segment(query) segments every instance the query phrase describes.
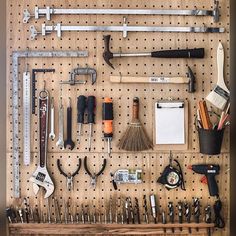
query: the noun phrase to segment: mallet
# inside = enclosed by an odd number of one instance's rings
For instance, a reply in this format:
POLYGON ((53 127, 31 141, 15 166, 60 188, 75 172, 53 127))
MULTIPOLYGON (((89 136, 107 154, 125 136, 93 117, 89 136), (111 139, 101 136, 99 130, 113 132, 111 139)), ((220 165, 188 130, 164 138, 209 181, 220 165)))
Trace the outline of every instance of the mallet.
POLYGON ((103 57, 107 64, 114 69, 114 67, 110 61, 112 58, 121 57, 146 57, 165 58, 204 58, 204 48, 188 49, 168 50, 157 51, 151 52, 131 53, 113 53, 110 51, 109 44, 111 35, 105 35, 104 37, 103 35, 104 41, 104 48, 103 57))
POLYGON ((188 67, 188 69, 187 76, 183 77, 185 76, 179 77, 181 76, 176 77, 154 76, 147 77, 141 76, 125 76, 121 75, 117 76, 113 75, 110 76, 110 82, 115 83, 149 83, 168 84, 187 84, 188 86, 188 92, 191 93, 192 93, 196 91, 195 86, 195 77, 190 67, 188 67))

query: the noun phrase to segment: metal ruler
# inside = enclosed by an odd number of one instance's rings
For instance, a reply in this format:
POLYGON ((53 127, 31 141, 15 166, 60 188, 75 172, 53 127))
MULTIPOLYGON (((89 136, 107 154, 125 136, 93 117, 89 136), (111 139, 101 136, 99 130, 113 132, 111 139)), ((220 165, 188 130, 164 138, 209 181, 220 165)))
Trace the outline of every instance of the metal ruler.
POLYGON ((34 14, 32 14, 26 9, 24 9, 23 14, 23 23, 28 23, 29 19, 33 16, 37 19, 41 16, 46 16, 46 20, 51 20, 51 15, 100 15, 104 14, 111 15, 170 15, 193 16, 212 16, 214 22, 218 22, 219 20, 219 2, 218 0, 214 0, 214 8, 213 10, 197 9, 171 9, 63 9, 59 8, 59 9, 47 6, 44 8, 35 7, 34 14))
POLYGON ((30 73, 31 72, 27 71, 23 73, 23 157, 24 165, 29 165, 30 163, 30 146, 31 138, 30 140, 31 128, 31 121, 30 102, 30 94, 31 88, 30 90, 31 84, 30 77, 30 73))
MULTIPOLYGON (((19 150, 19 88, 18 71, 19 58, 51 58, 55 57, 59 58, 68 57, 87 57, 88 55, 88 51, 14 51, 12 54, 12 108, 13 130, 13 197, 18 198, 20 197, 20 185, 19 181, 20 177, 19 170, 19 159, 20 155, 19 150)), ((28 127, 24 128, 25 129, 28 127)))
POLYGON ((61 38, 62 34, 62 31, 98 31, 121 32, 123 33, 123 37, 126 38, 129 31, 130 32, 175 32, 184 33, 182 32, 189 33, 222 33, 225 31, 224 28, 214 27, 185 27, 173 26, 169 27, 161 26, 128 26, 126 22, 126 18, 124 18, 124 22, 122 26, 75 26, 67 25, 65 26, 60 23, 58 23, 54 25, 50 25, 42 24, 41 32, 37 31, 34 25, 30 25, 30 39, 33 41, 40 32, 43 36, 45 36, 55 31, 56 32, 58 37, 61 38))

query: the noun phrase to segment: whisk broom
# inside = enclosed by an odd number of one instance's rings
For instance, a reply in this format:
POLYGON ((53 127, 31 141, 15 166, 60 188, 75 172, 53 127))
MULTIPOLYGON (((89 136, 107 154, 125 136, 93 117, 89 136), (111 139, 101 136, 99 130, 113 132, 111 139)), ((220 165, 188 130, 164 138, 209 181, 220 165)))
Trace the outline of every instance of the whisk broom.
POLYGON ((119 148, 124 150, 131 151, 140 151, 147 150, 153 147, 152 143, 149 139, 139 119, 139 99, 140 98, 136 97, 133 100, 133 108, 132 112, 133 112, 132 120, 123 136, 122 137, 118 145, 119 148))

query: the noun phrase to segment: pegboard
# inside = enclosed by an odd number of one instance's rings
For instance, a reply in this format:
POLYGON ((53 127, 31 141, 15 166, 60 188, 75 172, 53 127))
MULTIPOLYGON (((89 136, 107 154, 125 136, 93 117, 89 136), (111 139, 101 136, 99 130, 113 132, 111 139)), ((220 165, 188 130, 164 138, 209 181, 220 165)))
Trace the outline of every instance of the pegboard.
MULTIPOLYGON (((172 1, 119 1, 113 0, 73 1, 17 1, 9 0, 7 10, 8 18, 7 25, 8 33, 7 48, 8 52, 7 101, 7 150, 8 190, 7 195, 9 204, 16 201, 13 197, 12 184, 12 104, 11 98, 12 84, 11 76, 12 70, 12 51, 19 50, 89 50, 89 58, 40 58, 36 59, 30 58, 20 59, 19 70, 20 145, 20 181, 22 197, 30 197, 30 204, 40 204, 46 211, 46 204, 42 199, 41 195, 35 197, 32 190, 32 185, 28 179, 35 170, 38 160, 38 120, 36 107, 36 115, 31 115, 31 163, 29 167, 23 165, 23 151, 22 81, 22 76, 27 64, 29 70, 40 68, 53 68, 57 71, 52 74, 37 74, 37 86, 36 97, 46 81, 46 88, 54 99, 55 111, 55 131, 58 138, 58 114, 59 98, 61 94, 64 107, 64 132, 66 127, 66 108, 71 97, 73 115, 72 122, 72 136, 76 146, 73 151, 62 151, 56 147, 56 141, 48 141, 48 170, 53 178, 56 187, 54 195, 61 200, 69 198, 75 202, 98 205, 103 209, 110 196, 137 196, 141 202, 143 194, 156 193, 160 209, 167 209, 167 201, 172 200, 176 205, 179 199, 191 201, 193 197, 199 197, 203 207, 209 203, 213 204, 214 199, 209 197, 207 186, 198 184, 201 176, 186 170, 187 164, 202 163, 217 163, 221 165, 221 173, 217 178, 223 203, 224 217, 227 223, 225 230, 218 230, 215 235, 229 236, 229 170, 229 129, 225 132, 221 155, 215 156, 204 156, 199 153, 198 135, 194 123, 198 100, 205 98, 216 82, 217 76, 216 54, 218 43, 222 41, 225 51, 225 79, 229 85, 229 1, 220 0, 220 22, 214 24, 211 17, 172 16, 143 16, 131 15, 127 17, 129 25, 192 26, 217 26, 226 28, 226 32, 222 34, 196 33, 154 33, 130 32, 127 39, 122 38, 122 33, 111 32, 111 51, 118 52, 121 47, 122 52, 141 52, 168 49, 205 47, 205 59, 166 59, 144 58, 121 58, 113 59, 115 70, 111 69, 104 61, 102 57, 104 46, 102 38, 107 33, 97 32, 65 32, 60 40, 54 33, 45 37, 40 36, 34 42, 29 39, 29 26, 32 24, 40 28, 42 23, 47 23, 44 17, 37 20, 32 18, 28 24, 22 24, 23 9, 29 9, 32 13, 35 6, 44 7, 49 6, 57 8, 90 8, 181 9, 213 9, 213 0, 187 1, 176 0, 172 1), (152 150, 139 153, 128 153, 118 149, 116 145, 131 119, 132 98, 137 95, 140 99, 140 118, 150 138, 154 135, 154 104, 157 100, 170 98, 187 100, 189 105, 188 128, 188 149, 183 151, 174 150, 173 154, 180 162, 184 172, 187 192, 177 189, 168 191, 155 182, 168 162, 169 151, 161 151, 156 147, 152 150), (109 80, 110 75, 154 76, 181 76, 186 74, 189 65, 196 76, 196 93, 188 93, 187 86, 182 84, 111 84, 109 80), (92 142, 92 150, 88 153, 88 125, 83 126, 84 134, 78 146, 78 125, 76 121, 76 104, 78 95, 96 95, 96 114, 92 142), (83 164, 79 174, 74 178, 75 190, 71 192, 64 191, 66 178, 60 174, 56 166, 56 159, 60 159, 66 171, 73 171, 79 158, 83 160, 86 155, 90 164, 98 171, 101 166, 103 157, 107 159, 108 163, 103 175, 99 177, 96 190, 92 189, 89 183, 91 178, 84 172, 83 164), (106 152, 107 145, 102 138, 102 103, 105 96, 112 97, 114 109, 114 133, 111 158, 106 152), (109 174, 117 169, 126 168, 142 168, 144 173, 144 183, 136 186, 121 185, 118 191, 113 190, 109 174), (78 66, 83 67, 87 66, 97 69, 97 82, 92 86, 89 76, 78 76, 82 80, 87 80, 87 84, 74 86, 66 85, 60 86, 59 82, 68 80, 70 71, 78 66)), ((54 15, 50 23, 61 23, 65 25, 121 25, 124 18, 120 15, 104 15, 58 16, 54 15)))

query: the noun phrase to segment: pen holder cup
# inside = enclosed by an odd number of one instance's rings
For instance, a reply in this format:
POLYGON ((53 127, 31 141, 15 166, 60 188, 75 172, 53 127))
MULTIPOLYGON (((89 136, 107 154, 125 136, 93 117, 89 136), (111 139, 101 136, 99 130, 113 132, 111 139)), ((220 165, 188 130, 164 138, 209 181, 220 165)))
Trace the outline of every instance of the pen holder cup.
POLYGON ((207 130, 202 128, 198 128, 199 139, 200 151, 201 154, 212 155, 217 155, 221 153, 221 149, 223 138, 224 133, 224 129, 218 130, 207 130))

